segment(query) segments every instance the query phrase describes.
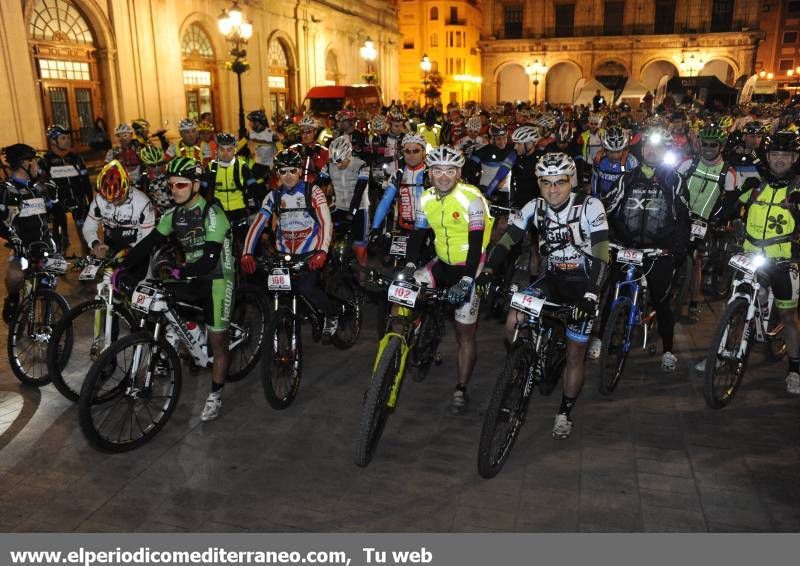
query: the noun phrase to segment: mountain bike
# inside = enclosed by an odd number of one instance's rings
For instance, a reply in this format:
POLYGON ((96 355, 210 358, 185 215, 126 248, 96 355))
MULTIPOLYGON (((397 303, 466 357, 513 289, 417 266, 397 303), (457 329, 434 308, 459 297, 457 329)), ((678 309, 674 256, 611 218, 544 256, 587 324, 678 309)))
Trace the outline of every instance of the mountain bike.
POLYGON ((731 295, 714 331, 705 359, 703 394, 707 405, 714 409, 723 408, 731 402, 739 387, 746 369, 753 342, 767 343, 772 359, 779 359, 786 352, 783 337, 783 324, 779 321, 774 304, 774 295, 768 281, 760 271, 769 265, 770 260, 760 254, 735 254, 730 260, 730 265, 735 271, 731 295))
MULTIPOLYGON (((319 310, 297 289, 296 277, 307 268, 307 258, 300 258, 289 255, 282 255, 277 257, 258 261, 267 272, 267 291, 272 295, 273 311, 265 334, 268 345, 264 350, 261 374, 265 397, 270 406, 279 410, 287 408, 294 400, 298 392, 302 374, 302 350, 301 327, 303 321, 310 321, 313 341, 320 341, 326 315, 319 310)), ((333 344, 340 349, 350 348, 355 342, 360 332, 362 298, 351 281, 349 286, 345 277, 339 277, 338 287, 345 290, 330 296, 339 310, 339 325, 332 339, 333 344)))
POLYGON ((689 243, 686 258, 676 271, 674 276, 673 285, 675 292, 673 301, 675 318, 680 319, 683 306, 687 304, 694 295, 695 288, 694 273, 695 258, 698 246, 702 243, 709 229, 709 223, 697 214, 690 213, 691 224, 690 226, 689 243))
POLYGON ((411 371, 414 381, 422 381, 433 363, 442 363, 438 353, 438 348, 444 332, 444 305, 447 301, 447 289, 437 289, 417 284, 412 280, 393 280, 373 272, 377 284, 388 286, 387 298, 389 302, 397 306, 396 313, 389 315, 384 333, 379 342, 371 379, 365 394, 360 416, 354 456, 355 463, 362 467, 368 465, 376 449, 390 413, 395 409, 400 389, 407 369, 411 371))
POLYGON ((734 223, 727 223, 723 224, 715 224, 711 226, 706 248, 706 253, 703 260, 701 290, 703 294, 713 300, 720 300, 725 298, 729 295, 732 285, 734 271, 729 266, 729 261, 732 256, 742 252, 742 248, 734 223))
POLYGON ((625 265, 623 279, 616 283, 612 302, 603 334, 598 371, 599 375, 598 384, 600 393, 607 397, 615 390, 624 371, 627 359, 640 329, 642 334, 642 348, 652 355, 656 354, 656 344, 648 344, 649 335, 654 331, 655 311, 650 307, 647 281, 644 266, 645 259, 654 259, 668 254, 662 249, 630 249, 611 243, 610 248, 616 251, 616 261, 625 265))
POLYGON ((485 414, 480 437, 477 462, 479 475, 488 479, 494 477, 502 468, 508 457, 525 420, 529 404, 534 388, 538 388, 541 394, 548 395, 553 391, 566 366, 566 326, 571 307, 548 301, 537 287, 541 278, 520 292, 512 286, 509 292, 511 296, 510 307, 526 316, 524 320, 516 323, 513 341, 506 358, 503 370, 498 378, 485 414))
MULTIPOLYGON (((54 326, 69 310, 69 305, 66 299, 56 291, 57 276, 66 273, 68 266, 67 260, 61 256, 54 253, 55 246, 53 242, 40 242, 32 242, 25 250, 20 244, 13 244, 15 256, 19 258, 21 268, 24 272, 24 284, 21 291, 21 298, 9 324, 7 340, 7 351, 9 363, 15 376, 23 383, 39 387, 49 383, 47 363, 47 350, 54 326)), ((71 342, 73 336, 69 333, 64 339, 71 342)), ((65 361, 60 359, 59 364, 65 361)))
MULTIPOLYGON (((169 420, 178 402, 182 381, 182 371, 177 348, 182 347, 197 366, 208 367, 213 361, 213 353, 207 346, 205 332, 191 333, 186 320, 203 321, 203 308, 176 299, 173 292, 159 279, 146 279, 137 285, 131 295, 131 308, 141 313, 138 331, 114 342, 91 366, 81 388, 79 399, 79 420, 82 431, 92 445, 104 451, 123 452, 137 448, 152 439, 169 420)), ((231 317, 229 349, 231 353, 228 380, 234 380, 247 374, 257 362, 263 342, 266 319, 266 307, 258 294, 247 288, 234 291, 234 307, 231 317)))

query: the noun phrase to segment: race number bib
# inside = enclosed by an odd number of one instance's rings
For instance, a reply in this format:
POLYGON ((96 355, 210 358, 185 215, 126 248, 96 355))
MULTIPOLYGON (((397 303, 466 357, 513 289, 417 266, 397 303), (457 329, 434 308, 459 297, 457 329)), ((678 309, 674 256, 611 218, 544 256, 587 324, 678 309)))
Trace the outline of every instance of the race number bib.
POLYGON ((100 267, 99 264, 92 262, 82 269, 79 275, 79 280, 83 281, 90 280, 94 280, 100 267))
POLYGON ((388 292, 388 301, 408 307, 414 307, 421 288, 420 286, 404 281, 394 281, 390 286, 388 292))
POLYGON ((639 265, 643 263, 644 252, 634 249, 619 249, 617 255, 617 261, 623 263, 629 263, 639 265))
POLYGON ((535 317, 539 316, 542 308, 546 300, 540 297, 536 297, 522 292, 515 292, 512 296, 510 307, 535 317))
POLYGON ((131 297, 131 307, 145 313, 149 311, 155 295, 155 290, 152 288, 142 284, 138 284, 131 297))
POLYGON ((268 289, 271 291, 287 291, 291 290, 291 279, 288 268, 274 268, 268 277, 268 289))
POLYGON ((691 230, 691 236, 695 239, 702 239, 705 237, 707 230, 707 224, 702 221, 696 220, 692 223, 691 230))
POLYGON ((405 257, 407 248, 408 236, 393 236, 389 252, 389 254, 394 256, 401 257, 405 257))
POLYGON ((65 273, 67 269, 67 261, 62 258, 58 257, 49 257, 45 264, 45 268, 47 271, 59 273, 65 273))

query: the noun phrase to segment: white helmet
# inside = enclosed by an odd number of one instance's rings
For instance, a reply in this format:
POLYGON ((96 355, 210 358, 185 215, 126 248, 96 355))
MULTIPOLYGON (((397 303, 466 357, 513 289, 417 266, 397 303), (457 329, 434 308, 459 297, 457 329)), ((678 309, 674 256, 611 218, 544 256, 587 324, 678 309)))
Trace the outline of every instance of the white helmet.
POLYGON ((419 144, 423 149, 426 148, 426 141, 421 135, 417 134, 411 134, 403 137, 402 140, 402 146, 413 144, 419 144))
POLYGON ((480 131, 482 125, 479 116, 473 116, 466 120, 466 130, 476 132, 480 131))
POLYGON ((555 116, 548 114, 544 114, 537 119, 534 123, 538 126, 543 128, 547 130, 551 130, 555 129, 557 122, 555 116))
POLYGON ((549 153, 542 156, 537 163, 535 173, 537 177, 565 175, 569 176, 571 185, 573 188, 577 186, 577 169, 575 163, 572 158, 563 153, 549 153))
POLYGON ((524 125, 515 129, 511 136, 511 141, 514 143, 536 143, 540 138, 536 126, 524 125))
POLYGON ((179 132, 183 132, 192 130, 197 128, 197 125, 195 121, 189 118, 180 120, 178 127, 179 132))
POLYGON ((440 146, 432 149, 426 156, 425 162, 428 167, 454 167, 461 168, 465 163, 465 159, 463 153, 457 149, 446 146, 440 146))
POLYGON ((331 143, 328 149, 330 158, 334 163, 339 163, 348 159, 352 154, 353 149, 350 140, 345 136, 341 136, 334 139, 331 143))
POLYGON ((386 119, 383 115, 377 114, 371 118, 370 123, 370 127, 373 132, 382 133, 386 128, 387 123, 386 119))
POLYGON ((597 113, 593 113, 589 115, 588 123, 591 124, 595 124, 599 125, 602 124, 603 117, 601 114, 597 113))
POLYGON ((311 128, 316 130, 318 126, 317 120, 310 116, 305 116, 299 121, 298 126, 301 128, 311 128))
POLYGON ((121 123, 116 127, 115 132, 115 136, 119 136, 127 134, 133 135, 133 129, 129 124, 125 123, 121 123))
POLYGON ((628 137, 624 130, 617 126, 612 126, 606 130, 605 136, 602 139, 602 143, 604 148, 609 151, 622 151, 628 146, 628 137))

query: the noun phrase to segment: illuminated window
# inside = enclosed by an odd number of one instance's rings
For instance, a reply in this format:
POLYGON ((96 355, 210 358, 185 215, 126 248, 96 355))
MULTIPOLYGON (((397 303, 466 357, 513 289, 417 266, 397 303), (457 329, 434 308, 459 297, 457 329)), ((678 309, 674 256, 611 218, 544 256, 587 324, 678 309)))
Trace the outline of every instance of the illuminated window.
POLYGON ((181 41, 181 50, 184 57, 214 58, 214 51, 208 36, 198 23, 193 23, 187 29, 181 41))
POLYGON ((29 28, 29 34, 33 39, 41 41, 53 41, 79 43, 93 45, 94 41, 89 27, 83 16, 74 4, 67 0, 39 0, 34 7, 29 28))
POLYGON ((211 86, 211 74, 209 71, 191 70, 183 70, 183 77, 184 85, 201 86, 211 86))

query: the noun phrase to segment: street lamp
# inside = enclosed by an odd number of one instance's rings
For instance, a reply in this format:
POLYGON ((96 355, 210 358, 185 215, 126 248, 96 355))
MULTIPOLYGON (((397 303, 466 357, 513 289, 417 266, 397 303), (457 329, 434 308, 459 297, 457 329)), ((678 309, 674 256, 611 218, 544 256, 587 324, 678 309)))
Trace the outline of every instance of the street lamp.
POLYGON ((687 60, 682 59, 679 65, 681 71, 688 74, 689 77, 692 77, 699 73, 700 70, 704 67, 705 63, 702 58, 696 57, 694 53, 692 53, 687 60))
POLYGON ((367 72, 366 79, 368 84, 372 84, 374 78, 374 74, 372 70, 372 62, 377 58, 377 51, 374 46, 374 44, 368 36, 360 50, 360 56, 367 62, 367 72))
POLYGON ((466 83, 476 84, 477 85, 482 83, 482 77, 478 76, 474 76, 467 74, 458 74, 454 75, 454 79, 461 84, 461 104, 463 108, 465 101, 464 88, 466 83))
POLYGON ((526 73, 532 80, 534 87, 534 106, 538 106, 538 86, 541 76, 547 73, 548 67, 537 59, 531 64, 527 64, 525 68, 526 73))
POLYGON ((245 59, 247 53, 245 49, 248 40, 252 37, 253 29, 252 24, 245 20, 242 12, 238 5, 238 1, 234 0, 230 9, 222 11, 218 19, 218 26, 220 31, 231 45, 230 55, 233 59, 225 66, 237 75, 239 114, 239 137, 243 138, 246 134, 241 77, 242 73, 249 69, 249 64, 245 59))
POLYGON ((428 74, 432 68, 432 64, 427 54, 424 54, 422 59, 420 63, 420 68, 424 74, 423 82, 425 107, 428 105, 428 97, 427 93, 428 89, 428 74))

